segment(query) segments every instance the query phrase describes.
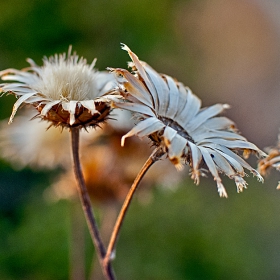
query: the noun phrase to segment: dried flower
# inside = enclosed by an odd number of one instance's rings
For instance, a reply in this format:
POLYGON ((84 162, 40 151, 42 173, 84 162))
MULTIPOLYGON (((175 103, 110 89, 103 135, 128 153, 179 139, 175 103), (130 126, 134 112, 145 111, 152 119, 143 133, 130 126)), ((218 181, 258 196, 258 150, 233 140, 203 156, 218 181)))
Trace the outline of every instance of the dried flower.
POLYGON ((11 123, 20 105, 24 103, 33 105, 38 111, 41 118, 51 122, 51 125, 66 127, 81 127, 94 126, 105 120, 110 112, 111 108, 110 104, 111 100, 116 100, 117 96, 112 95, 107 93, 115 86, 112 74, 105 72, 99 72, 94 69, 96 58, 90 66, 85 59, 76 55, 76 53, 71 54, 71 45, 69 48, 68 55, 64 54, 56 55, 52 57, 43 59, 43 66, 37 66, 32 59, 27 59, 31 66, 22 70, 8 69, 0 72, 1 80, 8 81, 14 81, 10 83, 5 83, 1 85, 2 93, 11 93, 19 98, 14 105, 12 114, 9 122, 11 123))
POLYGON ((207 166, 217 184, 219 194, 223 197, 227 197, 226 191, 222 183, 219 173, 224 173, 230 178, 235 180, 238 192, 242 191, 246 187, 247 183, 243 178, 245 176, 244 167, 251 172, 261 181, 263 181, 261 175, 246 162, 238 153, 239 151, 243 152, 243 156, 247 156, 252 152, 263 157, 264 153, 254 145, 238 134, 233 122, 227 118, 217 116, 230 106, 218 104, 205 108, 201 109, 201 102, 199 98, 193 94, 191 90, 179 82, 169 76, 158 73, 144 62, 140 62, 138 58, 127 46, 123 45, 123 49, 127 51, 133 61, 128 65, 134 70, 134 75, 126 70, 118 68, 110 70, 116 74, 119 85, 118 91, 126 98, 126 102, 119 102, 115 103, 116 107, 132 111, 137 117, 139 121, 137 125, 122 137, 122 146, 127 137, 135 135, 140 137, 149 136, 156 146, 161 146, 170 159, 178 169, 182 169, 182 163, 188 163, 191 169, 191 176, 198 185, 200 175, 203 175, 203 165, 207 166))
MULTIPOLYGON (((280 135, 278 135, 278 142, 276 147, 272 147, 266 148, 268 155, 264 159, 260 160, 258 165, 258 169, 261 175, 265 176, 267 173, 271 168, 275 168, 276 170, 280 171, 280 135)), ((280 189, 280 181, 279 183, 276 189, 280 189)))

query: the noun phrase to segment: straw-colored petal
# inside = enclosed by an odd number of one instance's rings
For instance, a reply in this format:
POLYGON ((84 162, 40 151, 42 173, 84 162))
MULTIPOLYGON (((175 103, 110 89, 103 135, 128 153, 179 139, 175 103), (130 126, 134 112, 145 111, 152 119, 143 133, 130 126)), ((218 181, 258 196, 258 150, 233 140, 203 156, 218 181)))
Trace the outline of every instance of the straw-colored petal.
POLYGON ((27 94, 26 94, 20 97, 14 104, 12 113, 9 120, 9 123, 12 123, 14 117, 18 109, 22 103, 23 103, 29 98, 36 94, 36 92, 32 92, 27 94))
POLYGON ((141 76, 144 80, 147 87, 149 89, 150 93, 154 101, 156 98, 156 92, 155 88, 153 84, 150 80, 144 68, 142 63, 140 62, 138 58, 127 46, 123 44, 122 47, 122 49, 127 51, 132 60, 135 65, 135 66, 139 72, 141 76))
POLYGON ((177 134, 176 134, 174 138, 172 139, 171 144, 168 148, 168 156, 171 161, 175 166, 178 170, 181 170, 183 167, 183 163, 182 165, 184 151, 186 147, 188 141, 184 138, 177 134))
POLYGON ((121 109, 131 110, 129 111, 140 113, 149 116, 155 116, 155 114, 151 108, 140 103, 122 102, 116 102, 115 101, 114 106, 121 109))
POLYGON ((150 107, 153 107, 153 102, 151 98, 151 96, 147 95, 146 92, 147 91, 144 85, 136 78, 130 73, 126 70, 120 70, 116 69, 115 71, 119 74, 120 72, 126 80, 125 84, 124 82, 123 84, 127 91, 131 93, 130 94, 136 98, 141 102, 145 104, 150 107))
POLYGON ((195 141, 198 143, 207 141, 207 140, 212 138, 217 139, 218 137, 223 139, 235 141, 236 140, 247 141, 245 140, 247 139, 240 135, 229 131, 217 130, 210 130, 202 129, 200 133, 191 134, 193 135, 194 142, 195 141))
POLYGON ((213 160, 217 166, 219 170, 225 174, 230 178, 233 178, 236 174, 236 173, 231 166, 225 157, 222 156, 222 154, 214 150, 211 151, 211 156, 213 160))
POLYGON ((96 110, 95 103, 93 100, 83 100, 85 101, 80 101, 80 104, 84 107, 89 110, 89 112, 93 115, 95 113, 100 113, 96 110))
POLYGON ((73 125, 75 122, 75 114, 77 103, 76 101, 72 101, 72 99, 69 103, 69 108, 70 118, 70 122, 69 120, 70 125, 73 125))
POLYGON ((147 136, 157 131, 162 129, 165 125, 160 121, 156 118, 152 117, 140 122, 135 126, 126 134, 122 137, 121 141, 121 145, 124 146, 125 140, 125 139, 134 135, 138 135, 140 137, 147 136))
POLYGON ((212 117, 217 115, 224 111, 225 108, 228 108, 228 105, 220 104, 216 104, 214 105, 209 107, 203 110, 196 115, 186 126, 186 128, 190 133, 200 126, 205 122, 212 117))
POLYGON ((166 75, 165 78, 166 78, 169 89, 169 101, 168 108, 166 113, 166 117, 171 118, 169 119, 174 119, 175 115, 176 115, 177 109, 179 105, 179 92, 176 84, 174 80, 170 77, 166 75))
POLYGON ((41 112, 41 115, 44 116, 46 115, 51 108, 55 105, 56 105, 62 101, 59 100, 54 100, 56 101, 49 102, 46 104, 41 112))
POLYGON ((218 130, 222 130, 227 129, 235 125, 234 122, 226 117, 214 117, 212 118, 207 120, 204 124, 205 127, 207 127, 207 129, 218 130))

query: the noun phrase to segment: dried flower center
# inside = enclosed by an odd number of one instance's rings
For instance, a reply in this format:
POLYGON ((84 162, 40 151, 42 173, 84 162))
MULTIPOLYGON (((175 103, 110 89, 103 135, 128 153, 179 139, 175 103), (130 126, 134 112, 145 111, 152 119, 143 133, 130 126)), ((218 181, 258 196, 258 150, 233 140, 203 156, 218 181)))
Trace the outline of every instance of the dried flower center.
POLYGON ((194 143, 194 141, 190 135, 186 132, 184 128, 183 128, 175 121, 168 118, 159 116, 159 119, 166 125, 172 128, 177 131, 178 134, 186 139, 191 142, 194 143))
MULTIPOLYGON (((70 125, 69 120, 70 122, 70 114, 68 111, 64 110, 61 104, 55 105, 50 109, 46 115, 41 118, 51 122, 54 126, 75 127, 79 127, 98 126, 99 123, 103 122, 107 119, 111 109, 106 102, 95 102, 96 110, 100 113, 91 114, 87 109, 82 106, 77 106, 75 113, 75 120, 74 124, 70 125)), ((41 113, 45 105, 39 104, 35 104, 36 109, 41 113)))
MULTIPOLYGON (((175 121, 165 117, 158 116, 158 119, 162 121, 165 125, 170 127, 177 131, 178 134, 183 137, 189 141, 192 141, 190 142, 195 143, 193 139, 179 124, 175 121)), ((162 140, 163 130, 160 131, 156 132, 149 135, 149 138, 154 141, 159 146, 162 140)))

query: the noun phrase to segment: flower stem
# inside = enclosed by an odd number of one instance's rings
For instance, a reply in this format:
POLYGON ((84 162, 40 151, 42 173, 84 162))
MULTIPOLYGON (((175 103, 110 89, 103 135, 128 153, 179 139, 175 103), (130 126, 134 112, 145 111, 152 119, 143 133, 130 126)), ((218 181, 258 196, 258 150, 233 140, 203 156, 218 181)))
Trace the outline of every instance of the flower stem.
POLYGON ((87 190, 82 172, 79 155, 79 128, 72 127, 71 129, 72 155, 73 153, 73 166, 78 186, 78 190, 83 209, 89 230, 92 240, 95 246, 100 264, 103 270, 104 276, 109 280, 114 280, 115 278, 111 265, 103 266, 103 260, 106 254, 106 251, 100 236, 97 223, 94 215, 89 196, 87 190))
POLYGON ((117 219, 115 223, 114 228, 112 232, 108 246, 106 255, 104 258, 104 263, 103 263, 105 268, 109 268, 110 266, 111 261, 113 257, 113 252, 114 252, 118 236, 123 222, 129 206, 132 200, 134 194, 139 184, 146 173, 149 169, 155 162, 159 160, 164 153, 161 147, 157 147, 149 157, 147 161, 146 161, 137 175, 127 195, 120 211, 117 219))

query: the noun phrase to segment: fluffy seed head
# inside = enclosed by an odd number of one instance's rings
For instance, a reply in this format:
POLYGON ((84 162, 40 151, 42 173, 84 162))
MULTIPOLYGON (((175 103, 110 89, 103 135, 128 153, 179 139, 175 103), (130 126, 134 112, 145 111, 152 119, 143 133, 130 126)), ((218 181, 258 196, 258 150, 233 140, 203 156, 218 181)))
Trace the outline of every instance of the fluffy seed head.
POLYGON ((37 66, 32 59, 28 59, 30 67, 21 70, 9 69, 0 72, 1 79, 5 81, 13 81, 10 83, 5 83, 1 85, 2 93, 13 93, 18 99, 14 105, 12 114, 10 118, 10 124, 21 104, 31 104, 37 109, 41 118, 45 120, 50 121, 52 125, 66 127, 77 126, 81 127, 94 126, 105 120, 111 110, 111 101, 120 97, 109 93, 115 85, 114 76, 107 72, 99 72, 94 69, 96 59, 89 65, 85 59, 74 54, 71 54, 71 46, 67 54, 62 54, 43 59, 43 66, 37 66))

